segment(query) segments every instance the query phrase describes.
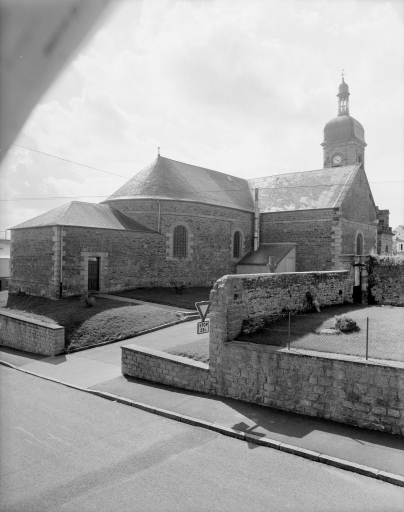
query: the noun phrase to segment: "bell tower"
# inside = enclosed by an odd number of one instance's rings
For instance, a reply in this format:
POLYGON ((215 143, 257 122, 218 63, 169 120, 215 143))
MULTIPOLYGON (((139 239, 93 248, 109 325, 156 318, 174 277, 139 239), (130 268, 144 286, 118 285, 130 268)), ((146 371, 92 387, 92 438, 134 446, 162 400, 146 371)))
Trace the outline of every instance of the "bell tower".
POLYGON ((349 98, 350 94, 348 85, 344 79, 344 69, 342 72, 342 80, 338 90, 338 115, 327 123, 324 129, 324 140, 322 144, 323 150, 323 164, 324 168, 351 165, 361 162, 364 167, 364 152, 366 145, 363 126, 355 119, 349 115, 349 98))

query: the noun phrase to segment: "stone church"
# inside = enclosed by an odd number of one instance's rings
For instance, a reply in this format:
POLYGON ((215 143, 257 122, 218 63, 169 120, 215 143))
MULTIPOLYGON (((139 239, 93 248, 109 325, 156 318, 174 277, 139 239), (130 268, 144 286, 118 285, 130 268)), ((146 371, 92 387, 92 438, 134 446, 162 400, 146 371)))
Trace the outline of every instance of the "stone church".
MULTIPOLYGON (((365 171, 365 139, 363 126, 349 114, 349 89, 343 78, 338 93, 338 115, 326 124, 324 130, 323 169, 249 179, 245 179, 169 159, 159 155, 156 159, 100 204, 71 202, 12 228, 10 291, 57 298, 94 291, 109 292, 145 286, 209 285, 224 275, 234 273, 287 272, 316 271, 340 269, 348 255, 363 255, 377 247, 379 217, 388 225, 388 210, 379 211, 374 202, 365 171)), ((384 230, 383 247, 391 251, 391 241, 384 230)))

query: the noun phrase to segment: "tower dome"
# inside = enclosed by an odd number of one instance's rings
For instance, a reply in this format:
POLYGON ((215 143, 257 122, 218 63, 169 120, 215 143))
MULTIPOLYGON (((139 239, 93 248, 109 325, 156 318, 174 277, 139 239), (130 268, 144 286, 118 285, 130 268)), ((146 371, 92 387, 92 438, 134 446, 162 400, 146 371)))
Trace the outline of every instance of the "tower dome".
POLYGON ((366 145, 364 134, 364 129, 361 123, 359 122, 351 116, 347 115, 341 115, 343 116, 338 116, 330 120, 324 127, 324 143, 329 143, 352 140, 357 139, 366 145))
POLYGON ((324 131, 324 139, 322 144, 323 148, 324 167, 333 167, 343 165, 351 165, 359 162, 364 163, 364 150, 366 146, 364 129, 360 122, 349 115, 349 98, 350 94, 348 85, 344 80, 344 76, 342 76, 342 81, 338 88, 338 115, 325 124, 324 131))

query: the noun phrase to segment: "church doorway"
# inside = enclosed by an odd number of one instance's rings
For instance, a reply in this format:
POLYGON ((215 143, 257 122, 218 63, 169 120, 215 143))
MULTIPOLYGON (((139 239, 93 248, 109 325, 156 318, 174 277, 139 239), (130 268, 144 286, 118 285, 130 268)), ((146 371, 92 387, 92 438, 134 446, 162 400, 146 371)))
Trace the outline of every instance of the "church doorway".
POLYGON ((100 258, 98 257, 89 257, 88 260, 88 291, 99 291, 99 262, 100 258))

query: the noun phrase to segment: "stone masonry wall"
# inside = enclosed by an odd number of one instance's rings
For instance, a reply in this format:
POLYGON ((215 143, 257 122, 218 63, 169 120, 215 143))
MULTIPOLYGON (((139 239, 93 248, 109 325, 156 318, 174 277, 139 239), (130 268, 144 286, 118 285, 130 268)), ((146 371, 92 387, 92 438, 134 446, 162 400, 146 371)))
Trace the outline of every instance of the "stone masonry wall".
POLYGON ((284 350, 276 351, 273 347, 233 341, 222 344, 220 351, 221 363, 218 369, 217 394, 294 412, 388 432, 404 435, 404 368, 384 366, 368 362, 360 362, 335 359, 331 356, 323 357, 309 356, 284 350))
POLYGON ((296 272, 331 270, 333 267, 332 237, 333 217, 333 209, 325 209, 323 210, 313 210, 286 212, 278 212, 262 213, 260 219, 260 243, 296 243, 296 272))
POLYGON ((356 254, 356 239, 358 231, 363 237, 363 254, 368 254, 376 248, 377 230, 376 225, 369 225, 343 219, 341 220, 342 230, 342 242, 341 253, 345 255, 350 254, 356 254))
POLYGON ((378 219, 377 210, 373 200, 371 190, 364 170, 360 169, 354 177, 347 191, 340 208, 341 214, 344 219, 362 224, 370 224, 378 219))
MULTIPOLYGON (((275 279, 283 275, 268 275, 262 276, 226 276, 217 282, 211 293, 210 328, 210 356, 209 367, 193 361, 137 346, 122 347, 122 372, 132 376, 179 387, 238 399, 263 405, 379 430, 404 435, 404 366, 401 362, 390 366, 365 361, 361 362, 347 356, 340 358, 333 354, 314 355, 232 340, 240 328, 240 321, 257 313, 261 315, 276 310, 276 305, 265 301, 272 298, 269 292, 271 282, 273 291, 275 279)), ((301 297, 307 286, 316 287, 319 297, 330 301, 341 300, 338 288, 342 290, 342 297, 352 285, 349 271, 334 272, 299 274, 284 274, 293 277, 284 290, 291 290, 292 297, 301 297), (300 288, 293 290, 293 278, 295 286, 300 288)), ((300 303, 296 300, 295 305, 300 308, 300 303)), ((282 307, 278 302, 277 311, 282 307)))
POLYGON ((186 358, 165 353, 144 347, 133 345, 121 346, 122 352, 122 374, 128 375, 181 388, 202 392, 209 392, 211 386, 209 370, 209 365, 186 358))
POLYGON ((6 346, 25 351, 50 356, 61 354, 64 350, 65 328, 55 324, 50 324, 18 315, 2 310, 0 313, 0 344, 6 346))
POLYGON ((309 291, 316 296, 321 306, 341 304, 345 302, 352 302, 352 277, 348 271, 328 271, 324 272, 289 273, 275 274, 227 276, 217 281, 211 293, 211 299, 215 305, 218 296, 223 302, 222 306, 226 309, 227 326, 226 341, 233 339, 242 332, 252 332, 262 327, 267 319, 274 315, 286 311, 299 312, 307 309, 306 293, 309 291))
POLYGON ((376 265, 372 268, 372 272, 370 281, 371 287, 371 293, 373 296, 376 304, 383 305, 404 306, 404 264, 390 265, 385 265, 376 265))
MULTIPOLYGON (((224 275, 235 272, 235 264, 238 258, 233 258, 232 249, 232 235, 236 229, 242 233, 243 248, 245 253, 252 248, 253 240, 253 214, 236 209, 183 201, 168 201, 160 200, 160 231, 166 238, 166 249, 165 258, 159 268, 160 279, 166 286, 172 282, 180 282, 187 285, 210 285, 224 275), (191 257, 181 261, 172 258, 170 252, 170 229, 176 224, 185 224, 189 230, 188 234, 191 238, 191 257)), ((154 230, 158 230, 158 201, 146 200, 119 200, 112 204, 126 215, 154 230)))
POLYGON ((152 286, 162 283, 159 274, 165 252, 165 239, 157 233, 149 233, 102 229, 71 227, 65 227, 65 248, 63 274, 63 296, 86 293, 88 286, 88 258, 92 256, 100 257, 100 291, 104 293, 143 286, 152 286))
POLYGON ((54 267, 54 243, 53 239, 55 234, 52 227, 42 227, 38 228, 17 230, 11 230, 11 250, 10 269, 9 292, 14 293, 21 291, 31 295, 44 296, 50 297, 54 295, 54 285, 53 281, 54 267))

